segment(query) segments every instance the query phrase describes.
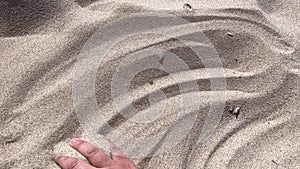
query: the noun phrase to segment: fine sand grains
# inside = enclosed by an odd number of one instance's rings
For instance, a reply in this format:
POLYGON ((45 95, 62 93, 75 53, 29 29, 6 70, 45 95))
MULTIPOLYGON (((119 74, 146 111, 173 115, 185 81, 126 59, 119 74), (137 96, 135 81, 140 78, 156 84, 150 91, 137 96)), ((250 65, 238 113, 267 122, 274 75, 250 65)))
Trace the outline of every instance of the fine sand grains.
MULTIPOLYGON (((71 137, 80 137, 86 140, 91 140, 89 135, 84 131, 77 118, 72 97, 72 85, 74 77, 74 66, 77 60, 77 55, 89 37, 100 27, 120 17, 141 11, 162 12, 169 12, 183 18, 199 27, 213 44, 222 62, 226 77, 226 104, 221 121, 214 132, 205 143, 197 143, 199 135, 209 109, 207 99, 200 100, 196 119, 192 129, 182 141, 166 153, 147 158, 133 159, 140 168, 159 169, 189 168, 193 169, 210 168, 300 168, 300 133, 299 98, 300 65, 299 61, 300 51, 300 6, 298 0, 249 0, 203 0, 173 1, 153 0, 144 1, 136 0, 100 1, 94 0, 90 1, 78 0, 73 1, 47 0, 42 1, 34 0, 12 1, 5 0, 0 2, 0 154, 0 169, 59 168, 50 158, 52 152, 80 157, 74 150, 70 149, 67 143, 71 137)), ((120 133, 130 136, 150 136, 160 131, 167 131, 178 112, 178 100, 184 95, 200 93, 206 98, 211 90, 211 80, 218 77, 204 74, 206 69, 202 62, 189 47, 173 39, 164 39, 154 35, 141 35, 124 40, 110 50, 109 57, 98 70, 95 84, 97 103, 104 111, 101 115, 120 133), (150 106, 149 95, 158 90, 167 96, 158 102, 167 101, 163 115, 156 120, 146 124, 137 124, 119 115, 112 100, 111 89, 112 78, 117 67, 130 53, 152 47, 156 47, 174 53, 188 65, 191 73, 198 75, 187 81, 175 82, 171 80, 171 75, 159 70, 149 69, 136 74, 129 87, 134 100, 133 106, 142 114, 150 106), (198 90, 180 91, 178 84, 197 83, 198 90)), ((158 62, 163 65, 168 61, 161 57, 158 62)), ((137 65, 129 62, 124 67, 130 68, 137 65)), ((153 147, 152 155, 161 147, 153 147)), ((178 71, 171 74, 187 73, 178 71)))

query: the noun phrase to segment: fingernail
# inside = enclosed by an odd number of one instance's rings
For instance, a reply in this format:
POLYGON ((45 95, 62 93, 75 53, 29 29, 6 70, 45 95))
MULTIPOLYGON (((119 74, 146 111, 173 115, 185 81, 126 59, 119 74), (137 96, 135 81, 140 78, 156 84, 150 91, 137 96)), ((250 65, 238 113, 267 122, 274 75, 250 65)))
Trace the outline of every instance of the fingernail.
POLYGON ((70 140, 70 145, 72 146, 77 144, 79 140, 80 142, 80 139, 78 138, 74 138, 70 140))

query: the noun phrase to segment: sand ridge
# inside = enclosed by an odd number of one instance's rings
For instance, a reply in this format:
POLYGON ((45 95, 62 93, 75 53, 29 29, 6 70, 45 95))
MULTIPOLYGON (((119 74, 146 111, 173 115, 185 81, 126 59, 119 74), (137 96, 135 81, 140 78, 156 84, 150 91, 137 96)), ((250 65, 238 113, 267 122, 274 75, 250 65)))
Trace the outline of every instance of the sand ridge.
MULTIPOLYGON (((72 98, 72 85, 74 66, 77 55, 91 34, 98 28, 120 17, 141 11, 168 12, 182 17, 198 27, 212 42, 219 55, 225 70, 227 84, 226 89, 226 107, 221 121, 216 130, 206 143, 197 145, 197 140, 209 107, 206 99, 200 101, 196 123, 185 139, 173 149, 163 154, 151 158, 133 159, 141 168, 300 168, 300 157, 299 88, 300 75, 299 70, 300 33, 299 18, 300 5, 298 0, 279 1, 259 0, 244 1, 222 0, 207 1, 203 0, 175 1, 133 1, 125 0, 109 2, 105 0, 84 1, 80 0, 54 1, 2 1, 0 7, 0 113, 0 168, 59 168, 49 159, 52 152, 68 155, 81 156, 68 147, 67 141, 72 137, 79 137, 90 140, 89 136, 82 129, 76 115, 72 98), (238 119, 228 111, 231 106, 240 106, 241 110, 238 119), (184 8, 186 2, 192 7, 191 11, 184 8)), ((111 53, 111 58, 104 63, 97 73, 96 88, 97 103, 105 110, 103 115, 116 130, 127 135, 135 136, 150 135, 161 130, 167 130, 177 112, 178 99, 184 95, 200 93, 205 99, 210 92, 210 79, 219 78, 206 74, 204 65, 189 48, 173 39, 161 39, 155 36, 146 36, 128 39, 114 48, 111 53), (175 53, 191 67, 190 72, 174 72, 174 74, 197 74, 193 78, 179 83, 186 84, 192 81, 197 83, 199 90, 180 92, 178 86, 165 72, 150 70, 139 73, 133 80, 130 87, 132 96, 134 96, 134 106, 142 112, 149 108, 148 95, 160 89, 166 94, 168 103, 164 115, 156 121, 145 125, 133 123, 119 116, 113 103, 110 91, 112 77, 117 66, 129 53, 153 46, 175 53), (150 80, 153 85, 149 85, 150 80)), ((133 67, 133 63, 125 66, 133 67)))

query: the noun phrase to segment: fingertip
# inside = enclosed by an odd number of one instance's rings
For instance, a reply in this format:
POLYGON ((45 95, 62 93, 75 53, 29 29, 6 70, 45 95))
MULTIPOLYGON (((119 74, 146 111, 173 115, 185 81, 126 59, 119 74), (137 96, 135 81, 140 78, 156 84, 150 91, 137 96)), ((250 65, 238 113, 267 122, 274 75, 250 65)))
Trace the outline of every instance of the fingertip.
POLYGON ((72 139, 71 139, 69 143, 71 147, 72 145, 72 147, 78 144, 78 142, 82 141, 78 138, 74 138, 72 139))

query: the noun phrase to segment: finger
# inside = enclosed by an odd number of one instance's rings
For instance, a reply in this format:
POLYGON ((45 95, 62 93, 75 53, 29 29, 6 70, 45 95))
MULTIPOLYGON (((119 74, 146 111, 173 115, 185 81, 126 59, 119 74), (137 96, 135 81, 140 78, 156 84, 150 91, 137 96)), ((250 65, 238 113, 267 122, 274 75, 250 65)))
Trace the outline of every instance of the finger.
POLYGON ((105 136, 103 136, 103 139, 109 142, 110 146, 110 150, 112 155, 111 156, 112 159, 118 161, 126 159, 128 159, 120 149, 107 137, 105 136))
POLYGON ((53 158, 54 161, 63 169, 97 169, 95 168, 89 164, 88 164, 82 160, 75 158, 68 157, 64 156, 58 156, 54 155, 53 158))
POLYGON ((85 157, 87 158, 87 159, 93 166, 98 167, 104 167, 109 165, 112 161, 101 149, 89 143, 84 141, 77 138, 75 138, 70 141, 71 148, 72 147, 80 153, 85 157))

